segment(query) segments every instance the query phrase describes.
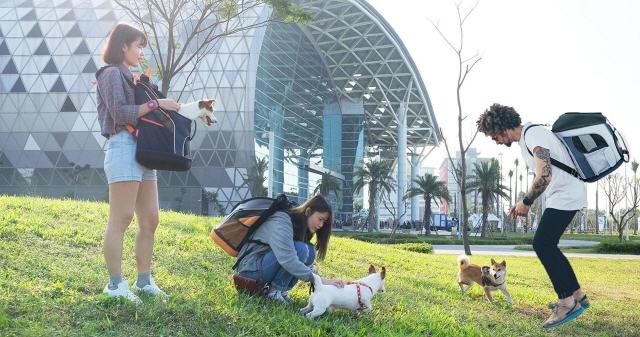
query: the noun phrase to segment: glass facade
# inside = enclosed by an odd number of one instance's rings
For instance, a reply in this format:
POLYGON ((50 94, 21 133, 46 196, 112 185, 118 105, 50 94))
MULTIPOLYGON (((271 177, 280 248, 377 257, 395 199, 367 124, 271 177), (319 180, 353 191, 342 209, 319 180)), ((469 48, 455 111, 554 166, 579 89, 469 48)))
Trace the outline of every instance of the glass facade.
MULTIPOLYGON (((347 218, 362 195, 353 195, 353 172, 363 163, 365 150, 372 146, 394 147, 395 131, 392 110, 405 97, 409 107, 409 144, 430 144, 437 140, 437 128, 424 87, 406 51, 383 18, 363 0, 293 0, 314 17, 307 26, 275 22, 222 37, 199 60, 174 76, 167 96, 186 102, 215 97, 218 123, 208 128, 200 122, 191 146, 193 159, 191 171, 183 172, 158 172, 159 203, 162 208, 208 213, 217 207, 207 204, 207 192, 216 193, 221 207, 228 211, 238 202, 252 196, 285 193, 301 203, 317 191, 323 172, 342 180, 341 193, 329 195, 334 209, 347 218), (257 184, 250 183, 254 172, 262 173, 257 184)), ((0 1, 0 194, 23 194, 107 200, 108 194, 103 167, 105 139, 101 134, 96 109, 95 71, 104 64, 101 55, 108 32, 120 21, 133 21, 115 2, 108 0, 0 1)), ((269 6, 258 6, 243 13, 242 17, 249 22, 267 19, 272 13, 269 6)), ((150 49, 144 52, 153 67, 150 49)), ((185 36, 184 32, 173 32, 178 36, 185 36)))
MULTIPOLYGON (((271 178, 269 182, 271 195, 286 193, 299 202, 306 200, 314 191, 321 179, 321 173, 312 167, 329 169, 336 173, 341 173, 342 141, 342 115, 338 98, 331 85, 331 80, 319 53, 309 39, 298 26, 280 23, 273 23, 266 29, 261 49, 256 78, 255 115, 255 135, 256 156, 270 161, 271 178)), ((336 198, 332 195, 334 203, 336 198)))

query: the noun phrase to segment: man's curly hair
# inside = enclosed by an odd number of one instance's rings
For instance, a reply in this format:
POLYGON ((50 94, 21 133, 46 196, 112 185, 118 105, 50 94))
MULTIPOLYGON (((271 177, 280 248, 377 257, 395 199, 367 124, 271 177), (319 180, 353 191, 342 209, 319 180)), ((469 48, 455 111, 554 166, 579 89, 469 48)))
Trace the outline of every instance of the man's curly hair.
POLYGON ((506 130, 515 128, 521 125, 521 120, 520 116, 513 107, 506 106, 495 103, 478 118, 477 123, 476 122, 479 131, 487 135, 492 136, 503 132, 506 130))

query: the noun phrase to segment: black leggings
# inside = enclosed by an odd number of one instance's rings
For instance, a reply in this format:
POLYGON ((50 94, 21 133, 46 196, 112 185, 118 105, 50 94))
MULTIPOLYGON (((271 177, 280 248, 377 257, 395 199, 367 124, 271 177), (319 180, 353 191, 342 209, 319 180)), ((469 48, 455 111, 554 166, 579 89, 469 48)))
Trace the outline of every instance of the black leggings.
POLYGON ((572 267, 567 259, 558 247, 559 240, 566 228, 573 218, 577 211, 569 211, 547 208, 543 213, 534 237, 533 247, 538 257, 542 263, 553 285, 555 291, 560 299, 566 298, 572 296, 573 292, 579 289, 580 287, 572 267))

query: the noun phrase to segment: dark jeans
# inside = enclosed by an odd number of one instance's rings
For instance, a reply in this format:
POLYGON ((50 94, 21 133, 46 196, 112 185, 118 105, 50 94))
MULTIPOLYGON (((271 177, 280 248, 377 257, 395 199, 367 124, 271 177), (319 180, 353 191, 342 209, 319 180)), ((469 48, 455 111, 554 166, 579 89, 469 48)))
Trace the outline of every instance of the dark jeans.
MULTIPOLYGON (((278 262, 273 251, 270 251, 263 256, 258 260, 259 270, 252 272, 248 272, 242 273, 242 276, 248 277, 270 285, 277 290, 287 291, 293 288, 297 282, 299 280, 286 271, 278 262)), ((297 253, 298 259, 307 266, 311 266, 315 260, 316 254, 314 246, 300 241, 294 241, 294 245, 297 253)))
POLYGON ((544 267, 553 285, 555 291, 560 299, 566 298, 572 296, 573 292, 579 289, 580 287, 572 267, 567 259, 557 246, 560 238, 569 224, 572 220, 577 211, 569 211, 547 208, 543 213, 534 237, 533 247, 537 255, 544 267))

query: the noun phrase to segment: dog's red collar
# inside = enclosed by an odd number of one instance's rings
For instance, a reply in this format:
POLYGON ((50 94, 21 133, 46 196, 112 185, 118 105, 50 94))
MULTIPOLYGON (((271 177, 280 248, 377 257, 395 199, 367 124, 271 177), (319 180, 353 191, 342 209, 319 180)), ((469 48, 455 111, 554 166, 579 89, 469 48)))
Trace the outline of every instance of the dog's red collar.
POLYGON ((350 282, 347 284, 355 284, 356 286, 358 301, 360 308, 365 308, 365 307, 361 300, 361 286, 364 286, 368 288, 372 293, 373 296, 373 290, 370 286, 363 282, 357 282, 353 281, 355 282, 350 282))

